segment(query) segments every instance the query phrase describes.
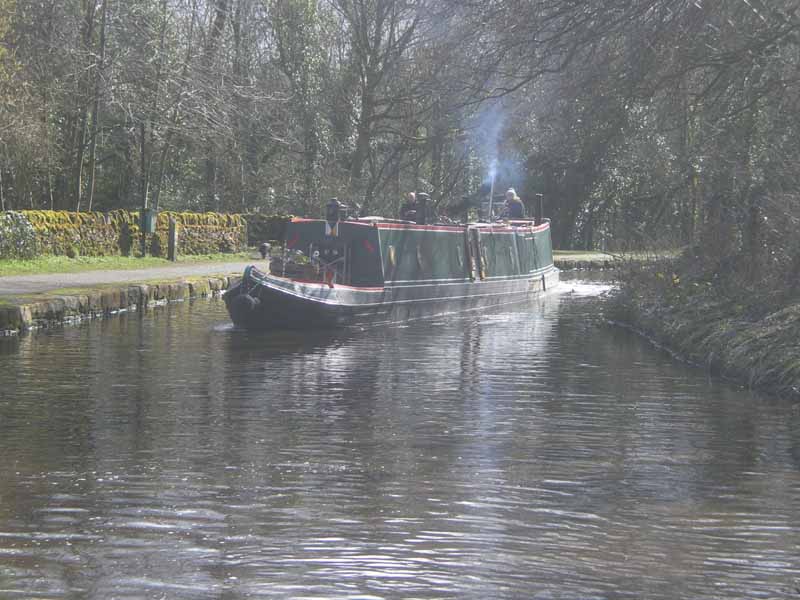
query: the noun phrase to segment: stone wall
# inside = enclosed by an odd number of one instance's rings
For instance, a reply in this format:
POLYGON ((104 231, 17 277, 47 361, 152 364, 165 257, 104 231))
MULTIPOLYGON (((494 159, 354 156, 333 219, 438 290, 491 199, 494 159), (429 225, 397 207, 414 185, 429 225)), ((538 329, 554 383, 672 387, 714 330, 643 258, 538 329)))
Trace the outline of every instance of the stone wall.
MULTIPOLYGON (((38 255, 89 256, 137 255, 141 253, 139 211, 118 210, 107 213, 94 212, 38 211, 0 212, 0 259, 31 258, 38 255)), ((247 248, 247 224, 243 216, 231 214, 175 212, 165 211, 158 214, 155 234, 149 234, 146 239, 147 253, 157 256, 166 255, 169 223, 172 218, 179 226, 179 253, 191 255, 241 252, 247 248)))

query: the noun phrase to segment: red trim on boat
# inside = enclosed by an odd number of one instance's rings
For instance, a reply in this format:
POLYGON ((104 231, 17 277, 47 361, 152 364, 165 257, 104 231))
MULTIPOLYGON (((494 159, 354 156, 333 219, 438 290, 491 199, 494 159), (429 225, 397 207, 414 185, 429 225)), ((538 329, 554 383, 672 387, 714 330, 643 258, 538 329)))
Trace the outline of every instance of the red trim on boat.
MULTIPOLYGON (((325 223, 325 221, 321 219, 305 218, 297 217, 293 217, 290 222, 293 223, 325 223)), ((374 226, 374 222, 367 222, 346 220, 344 221, 340 221, 340 223, 357 226, 372 227, 374 226)))
POLYGON ((465 230, 463 226, 453 226, 441 225, 437 226, 433 225, 424 225, 395 223, 384 223, 378 222, 377 225, 378 229, 397 229, 423 231, 441 231, 461 233, 465 230))
MULTIPOLYGON (((537 226, 533 226, 530 221, 515 221, 508 224, 502 224, 494 225, 488 224, 470 225, 475 228, 484 231, 512 233, 517 230, 522 229, 528 229, 533 232, 543 231, 549 228, 549 223, 544 223, 537 226)), ((429 225, 421 225, 390 223, 382 223, 378 222, 376 226, 380 229, 398 229, 420 231, 441 231, 459 233, 463 233, 465 226, 429 225)))

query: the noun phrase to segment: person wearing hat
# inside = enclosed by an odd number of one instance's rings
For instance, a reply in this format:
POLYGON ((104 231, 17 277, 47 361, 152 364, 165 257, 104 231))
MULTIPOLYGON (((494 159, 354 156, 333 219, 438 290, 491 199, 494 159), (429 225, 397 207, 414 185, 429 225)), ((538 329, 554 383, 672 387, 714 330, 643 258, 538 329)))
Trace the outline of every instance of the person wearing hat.
POLYGON ((514 188, 509 188, 505 195, 505 206, 503 212, 503 217, 510 219, 521 219, 525 217, 525 211, 524 206, 520 198, 515 192, 514 188))
POLYGON ((405 203, 400 207, 400 220, 416 221, 418 206, 415 192, 409 192, 405 203))

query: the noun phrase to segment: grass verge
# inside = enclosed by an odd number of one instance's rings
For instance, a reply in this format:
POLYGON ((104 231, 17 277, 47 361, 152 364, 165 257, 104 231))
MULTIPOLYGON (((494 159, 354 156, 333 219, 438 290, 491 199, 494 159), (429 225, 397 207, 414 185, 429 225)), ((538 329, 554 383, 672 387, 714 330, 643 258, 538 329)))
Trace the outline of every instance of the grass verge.
POLYGON ((588 261, 621 261, 651 262, 659 260, 675 258, 679 255, 679 250, 664 250, 651 252, 645 251, 634 251, 614 253, 608 253, 600 251, 574 250, 554 250, 553 255, 555 260, 588 261))
POLYGON ((616 259, 613 255, 598 251, 574 250, 553 250, 553 257, 555 261, 564 260, 586 262, 601 261, 610 261, 616 259))

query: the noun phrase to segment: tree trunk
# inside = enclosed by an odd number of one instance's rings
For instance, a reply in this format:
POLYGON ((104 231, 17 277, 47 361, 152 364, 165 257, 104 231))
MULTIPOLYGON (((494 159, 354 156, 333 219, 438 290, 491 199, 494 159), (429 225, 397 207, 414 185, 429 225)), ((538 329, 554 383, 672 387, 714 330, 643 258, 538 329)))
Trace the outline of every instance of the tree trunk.
POLYGON ((148 208, 148 199, 149 175, 147 166, 148 162, 147 155, 147 140, 146 142, 147 131, 146 122, 142 121, 140 124, 140 151, 141 169, 140 192, 140 205, 142 209, 148 208))
MULTIPOLYGON (((352 198, 357 198, 361 197, 363 189, 362 178, 364 165, 369 155, 371 139, 372 122, 374 111, 374 99, 367 88, 362 94, 361 111, 357 126, 357 134, 356 147, 351 159, 350 174, 350 193, 352 198)), ((368 88, 369 82, 364 87, 368 88)))
MULTIPOLYGON (((155 92, 153 95, 150 110, 150 122, 153 123, 159 120, 158 102, 161 90, 162 77, 165 49, 165 43, 167 16, 167 11, 166 0, 162 0, 161 5, 161 27, 159 37, 159 45, 158 58, 155 79, 155 92)), ((155 210, 158 210, 161 180, 158 174, 156 183, 153 187, 153 192, 152 203, 155 210)), ((148 163, 148 172, 150 171, 151 163, 148 163)))
MULTIPOLYGON (((215 7, 215 15, 204 56, 205 75, 208 79, 208 87, 215 85, 213 77, 213 66, 222 33, 224 29, 228 10, 227 0, 216 0, 215 7)), ((205 174, 206 192, 206 204, 209 209, 219 210, 219 198, 217 192, 217 168, 216 151, 211 132, 208 132, 206 143, 205 174)), ((211 89, 206 89, 206 95, 210 103, 211 89)))
POLYGON ((89 194, 88 201, 88 210, 92 212, 95 186, 96 168, 96 152, 98 132, 100 99, 101 88, 104 65, 106 44, 105 35, 107 12, 107 4, 108 0, 102 0, 99 56, 96 65, 94 97, 92 114, 89 165, 89 175, 90 179, 88 189, 89 194))
POLYGON ((80 119, 81 125, 77 137, 77 144, 73 175, 75 207, 75 211, 79 213, 82 196, 83 155, 84 157, 86 138, 86 131, 88 116, 85 111, 80 119))
POLYGON ((305 212, 308 214, 316 207, 318 198, 319 183, 317 173, 317 168, 319 153, 319 140, 316 128, 316 115, 310 114, 314 111, 309 112, 305 127, 303 180, 305 212))
MULTIPOLYGON (((186 53, 183 65, 181 70, 180 85, 175 101, 166 136, 161 148, 158 166, 158 170, 153 188, 153 206, 158 211, 160 202, 160 194, 162 187, 166 163, 169 152, 171 148, 172 138, 180 117, 180 110, 181 100, 184 94, 186 83, 188 79, 188 73, 190 61, 193 51, 194 30, 196 18, 196 2, 192 3, 192 12, 187 42, 186 53)), ((162 1, 162 13, 166 13, 166 0, 162 1)))
POLYGON ((756 281, 761 275, 762 262, 761 258, 762 244, 762 226, 761 203, 764 190, 759 187, 757 187, 750 192, 746 229, 745 227, 745 237, 747 248, 747 256, 749 263, 749 277, 750 281, 756 281))
POLYGON ((362 182, 363 166, 369 151, 370 137, 369 127, 359 123, 357 130, 357 136, 356 147, 351 159, 350 176, 350 191, 352 197, 360 197, 362 190, 362 182))
POLYGON ((442 200, 443 178, 443 168, 444 138, 446 134, 446 130, 441 123, 441 106, 438 100, 434 102, 432 113, 432 134, 430 140, 431 166, 431 199, 434 206, 438 206, 442 200))
MULTIPOLYGON (((82 196, 82 186, 83 164, 86 147, 86 134, 88 123, 88 103, 86 98, 78 96, 79 114, 78 121, 80 128, 76 136, 75 158, 73 176, 75 210, 80 211, 82 196)), ((85 13, 82 38, 84 51, 87 55, 92 53, 92 40, 94 32, 94 24, 96 8, 95 0, 88 0, 85 5, 85 13)), ((87 88, 85 78, 81 76, 79 85, 87 88)))

